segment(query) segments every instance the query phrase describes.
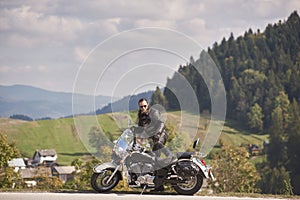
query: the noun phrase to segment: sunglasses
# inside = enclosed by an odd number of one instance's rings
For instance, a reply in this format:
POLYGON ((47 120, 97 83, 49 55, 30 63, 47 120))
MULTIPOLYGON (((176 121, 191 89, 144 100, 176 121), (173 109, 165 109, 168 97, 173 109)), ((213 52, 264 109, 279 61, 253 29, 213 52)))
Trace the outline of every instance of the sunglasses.
POLYGON ((147 106, 148 105, 144 105, 140 106, 140 108, 146 108, 147 106))

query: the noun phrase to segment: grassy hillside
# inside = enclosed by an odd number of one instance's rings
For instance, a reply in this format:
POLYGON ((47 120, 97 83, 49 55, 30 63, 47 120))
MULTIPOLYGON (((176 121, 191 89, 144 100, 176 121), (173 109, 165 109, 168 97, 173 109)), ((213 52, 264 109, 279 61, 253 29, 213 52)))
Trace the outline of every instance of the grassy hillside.
POLYGON ((24 157, 32 157, 36 149, 55 149, 58 154, 58 163, 61 163, 62 165, 69 164, 75 157, 82 156, 88 153, 82 144, 80 140, 73 130, 73 119, 64 119, 50 120, 40 121, 26 122, 17 120, 5 119, 0 119, 0 131, 8 136, 11 141, 14 141, 24 157))
MULTIPOLYGON (((73 118, 69 118, 50 120, 45 120, 29 122, 25 121, 1 118, 0 121, 0 131, 8 136, 8 139, 15 142, 17 146, 20 150, 24 157, 32 157, 36 149, 55 149, 58 154, 58 163, 62 165, 69 165, 74 158, 89 157, 90 154, 83 144, 75 129, 73 118)), ((267 139, 268 135, 254 134, 238 128, 234 128, 235 124, 233 123, 226 123, 220 138, 222 142, 240 146, 241 145, 245 145, 252 143, 262 146, 263 141, 267 139)), ((120 114, 105 114, 103 115, 98 115, 97 120, 99 121, 104 132, 109 132, 113 135, 113 139, 117 138, 121 132, 120 128, 116 124, 114 118, 125 118, 120 114)), ((168 122, 173 123, 175 127, 180 120, 180 116, 178 112, 168 113, 168 122)), ((200 127, 204 127, 207 120, 203 117, 200 123, 200 127)), ((86 124, 86 131, 88 134, 89 129, 92 125, 86 124)), ((135 120, 136 113, 131 113, 131 118, 135 120)), ((126 127, 126 124, 122 124, 122 127, 126 127)))
POLYGON ((258 145, 260 147, 262 147, 265 140, 268 140, 268 136, 267 134, 255 133, 249 132, 248 130, 244 129, 241 127, 235 122, 229 121, 231 122, 226 122, 224 127, 223 130, 222 134, 220 138, 223 143, 234 145, 243 146, 250 144, 250 143, 258 145))

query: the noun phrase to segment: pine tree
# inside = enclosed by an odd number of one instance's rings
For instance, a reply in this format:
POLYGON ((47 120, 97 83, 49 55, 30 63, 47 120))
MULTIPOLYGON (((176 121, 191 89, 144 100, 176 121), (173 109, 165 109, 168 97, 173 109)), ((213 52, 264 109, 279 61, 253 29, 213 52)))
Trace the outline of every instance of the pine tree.
POLYGON ((264 173, 262 177, 262 179, 259 183, 262 193, 273 194, 280 194, 291 195, 292 193, 292 188, 289 174, 284 167, 281 167, 277 168, 267 169, 264 173))
POLYGON ((251 107, 251 108, 249 112, 247 114, 248 120, 248 124, 250 127, 251 128, 257 131, 262 131, 263 129, 263 119, 262 110, 260 106, 256 103, 251 107))
POLYGON ((288 97, 284 91, 280 91, 278 96, 275 99, 275 107, 280 107, 282 111, 283 123, 284 128, 287 128, 289 123, 289 116, 290 102, 288 98, 288 97))
POLYGON ((288 132, 288 136, 287 149, 289 161, 287 167, 291 173, 291 177, 293 188, 293 192, 296 194, 300 194, 300 153, 299 149, 300 141, 300 112, 298 104, 296 100, 294 99, 290 109, 291 114, 289 128, 288 132))
POLYGON ((272 122, 271 126, 269 130, 270 138, 270 142, 268 150, 268 159, 270 163, 271 168, 284 166, 287 160, 286 143, 285 145, 286 139, 286 134, 284 126, 284 121, 283 112, 280 106, 277 106, 272 113, 272 122))
POLYGON ((151 104, 153 105, 158 104, 164 107, 166 107, 167 103, 165 96, 163 94, 158 86, 157 85, 156 89, 151 98, 151 104))

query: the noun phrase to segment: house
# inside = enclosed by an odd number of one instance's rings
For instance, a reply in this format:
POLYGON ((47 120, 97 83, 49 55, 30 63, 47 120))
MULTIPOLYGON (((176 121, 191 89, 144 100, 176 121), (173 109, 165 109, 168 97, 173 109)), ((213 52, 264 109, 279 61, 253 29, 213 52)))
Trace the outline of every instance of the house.
POLYGON ((57 158, 57 154, 55 150, 53 149, 44 149, 42 150, 36 150, 33 157, 33 161, 32 163, 37 165, 46 164, 44 165, 49 166, 55 163, 56 163, 57 158))
POLYGON ((41 176, 52 177, 51 168, 49 167, 41 167, 39 168, 30 168, 20 169, 20 174, 21 176, 24 180, 28 187, 32 187, 37 185, 36 178, 37 177, 41 176))
POLYGON ((74 173, 76 170, 74 166, 54 166, 52 169, 52 175, 55 176, 56 176, 65 183, 66 182, 73 179, 74 177, 74 173))
POLYGON ((21 169, 25 169, 26 166, 24 161, 23 158, 16 158, 12 159, 12 160, 8 162, 9 167, 14 167, 14 171, 17 172, 21 169))
POLYGON ((252 156, 259 155, 260 153, 260 148, 255 144, 250 144, 248 145, 248 149, 250 156, 252 156))

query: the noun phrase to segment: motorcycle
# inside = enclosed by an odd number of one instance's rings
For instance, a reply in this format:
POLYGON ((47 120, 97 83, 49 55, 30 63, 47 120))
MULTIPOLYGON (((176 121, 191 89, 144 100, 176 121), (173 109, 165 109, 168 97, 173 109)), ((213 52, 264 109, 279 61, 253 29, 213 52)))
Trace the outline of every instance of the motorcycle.
MULTIPOLYGON (((147 187, 153 190, 160 190, 166 184, 170 184, 178 194, 185 195, 192 195, 199 191, 202 186, 204 178, 215 180, 211 169, 205 162, 197 152, 189 152, 177 153, 176 159, 164 158, 159 158, 150 150, 148 150, 149 145, 144 146, 137 141, 137 137, 132 128, 127 128, 121 135, 114 145, 111 162, 96 165, 93 169, 93 174, 91 178, 91 185, 94 190, 100 193, 108 192, 116 186, 120 180, 123 180, 123 173, 126 178, 128 186, 134 188, 142 188, 142 194, 147 187)), ((194 142, 193 146, 194 150, 199 143, 199 139, 194 142)))

